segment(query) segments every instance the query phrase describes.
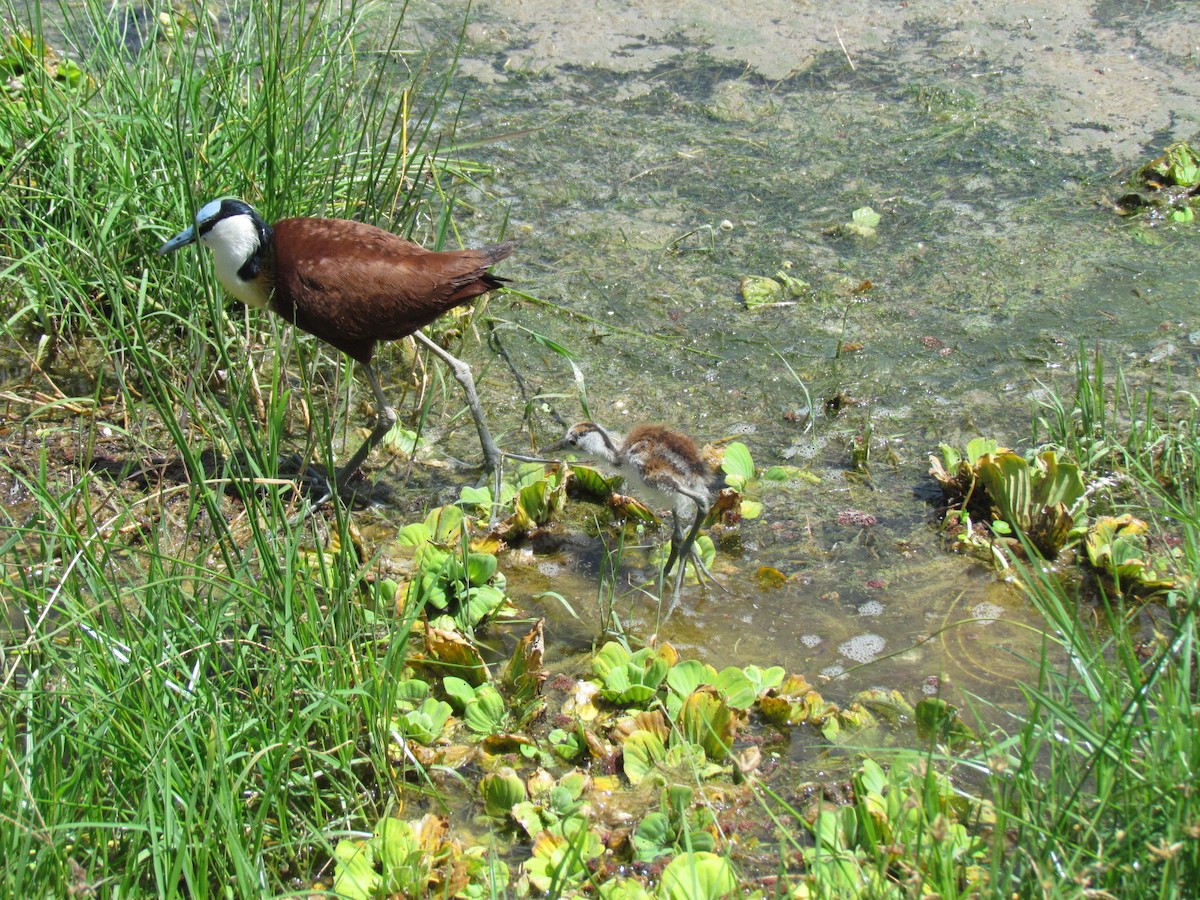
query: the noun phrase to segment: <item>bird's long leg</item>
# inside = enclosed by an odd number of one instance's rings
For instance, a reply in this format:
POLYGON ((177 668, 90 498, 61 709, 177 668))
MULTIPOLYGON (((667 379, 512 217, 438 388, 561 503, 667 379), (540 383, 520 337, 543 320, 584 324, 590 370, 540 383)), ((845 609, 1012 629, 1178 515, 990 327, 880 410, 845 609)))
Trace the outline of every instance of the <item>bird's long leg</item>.
POLYGON ((372 432, 347 463, 333 473, 334 488, 340 493, 351 476, 356 472, 373 448, 391 429, 397 420, 396 412, 389 404, 381 388, 371 363, 367 361, 362 363, 363 370, 375 396, 377 408, 377 422, 372 432))
POLYGON ((418 330, 412 335, 428 347, 447 364, 463 388, 467 402, 476 426, 484 457, 484 470, 491 475, 492 503, 491 525, 495 526, 498 515, 498 505, 502 484, 502 458, 484 418, 470 367, 418 330))
POLYGON ((501 455, 492 438, 481 409, 470 367, 447 351, 420 331, 415 331, 412 336, 422 342, 448 365, 463 388, 469 408, 475 422, 483 452, 485 469, 490 473, 498 472, 500 468, 501 455))
POLYGON ((678 512, 673 510, 673 527, 675 534, 672 540, 672 547, 664 573, 669 573, 672 564, 678 559, 679 565, 676 575, 672 601, 668 616, 678 603, 687 561, 691 561, 698 580, 703 584, 707 580, 715 584, 725 592, 730 592, 707 568, 695 543, 707 514, 707 497, 687 491, 681 491, 695 504, 696 514, 689 533, 680 541, 682 530, 678 512))
POLYGON ((672 510, 672 535, 668 557, 663 570, 664 575, 670 574, 676 561, 680 558, 679 549, 682 545, 684 536, 677 511, 672 510))
POLYGON ((664 568, 664 573, 670 573, 675 562, 680 561, 682 566, 693 546, 708 510, 708 497, 679 486, 673 488, 677 496, 675 507, 672 512, 673 536, 667 562, 664 568), (681 511, 687 507, 684 498, 690 501, 696 511, 694 523, 685 538, 681 522, 681 511))
POLYGON ((697 511, 692 527, 686 537, 682 537, 682 530, 678 514, 673 514, 673 519, 675 535, 672 539, 672 546, 667 568, 663 572, 669 572, 671 563, 677 559, 678 563, 671 605, 668 611, 668 616, 678 604, 683 580, 688 560, 692 561, 699 580, 703 582, 705 574, 711 578, 695 546, 695 542, 707 511, 701 503, 695 503, 697 511))

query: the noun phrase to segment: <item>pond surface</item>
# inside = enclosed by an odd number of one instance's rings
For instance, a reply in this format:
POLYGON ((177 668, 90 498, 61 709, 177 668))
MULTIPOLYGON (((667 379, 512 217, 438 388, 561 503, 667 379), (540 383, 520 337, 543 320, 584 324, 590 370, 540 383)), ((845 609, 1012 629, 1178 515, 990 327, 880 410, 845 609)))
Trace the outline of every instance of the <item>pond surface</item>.
MULTIPOLYGON (((765 512, 721 537, 714 572, 731 593, 688 587, 680 608, 656 633, 713 664, 781 664, 809 675, 848 673, 822 690, 835 699, 870 684, 897 687, 912 699, 933 691, 1001 699, 1041 653, 1040 625, 1020 594, 984 563, 945 552, 932 515, 928 457, 942 441, 958 446, 981 434, 1023 451, 1033 445, 1032 416, 1047 385, 1070 397, 1079 348, 1098 351, 1141 389, 1195 390, 1200 286, 1196 229, 1136 229, 1113 213, 1110 199, 1142 161, 1200 129, 1200 9, 1191 4, 955 3, 690 4, 678 15, 650 1, 569 5, 497 0, 473 5, 462 67, 459 141, 492 140, 462 152, 496 172, 468 201, 484 241, 505 209, 519 249, 502 273, 539 302, 493 299, 490 313, 547 336, 577 354, 591 416, 615 431, 654 420, 685 430, 701 442, 744 441, 759 467, 786 462, 817 477, 759 489, 765 512), (814 289, 787 305, 747 310, 740 279, 785 271, 814 289), (875 237, 859 237, 843 228, 861 206, 881 214, 875 237), (758 587, 757 569, 774 567, 787 578, 779 587, 758 587), (853 448, 867 446, 867 465, 855 469, 853 448), (854 524, 856 511, 878 520, 866 528, 854 524)), ((482 387, 506 450, 548 443, 583 414, 569 364, 503 325, 499 336, 535 398, 527 427, 511 373, 493 360, 482 387)), ((556 590, 582 614, 578 623, 546 600, 549 642, 586 646, 598 628, 604 549, 616 536, 602 525, 525 564, 504 563, 518 597, 556 590)), ((633 635, 656 632, 654 602, 635 587, 648 572, 642 551, 626 550, 616 608, 633 635)), ((433 37, 466 7, 410 7, 410 16, 433 37)))
MULTIPOLYGON (((1115 215, 1111 202, 1131 173, 1170 142, 1200 133, 1200 6, 1193 3, 995 3, 772 0, 738 7, 694 1, 682 12, 650 0, 564 4, 538 0, 492 0, 472 4, 458 81, 461 157, 492 166, 493 175, 462 195, 458 218, 470 242, 494 241, 504 219, 519 250, 500 272, 528 297, 499 294, 488 306, 512 369, 481 346, 472 359, 499 442, 515 452, 551 443, 585 413, 570 363, 528 337, 533 330, 571 350, 584 380, 589 415, 615 431, 657 420, 714 444, 742 440, 759 466, 795 465, 811 476, 751 487, 764 513, 718 535, 714 573, 729 592, 690 585, 670 620, 658 623, 646 550, 666 534, 630 535, 614 588, 604 580, 617 535, 604 508, 573 503, 567 525, 501 562, 514 597, 548 617, 547 642, 560 655, 591 646, 609 599, 632 637, 658 636, 715 665, 779 664, 809 677, 840 676, 820 689, 836 702, 869 685, 896 687, 912 700, 939 691, 955 702, 1012 699, 1043 650, 1042 625, 1018 591, 985 562, 949 553, 937 529, 928 459, 941 441, 958 446, 981 434, 1023 451, 1035 443, 1031 419, 1048 386, 1069 397, 1080 347, 1122 367, 1137 389, 1197 391, 1198 228, 1139 228, 1115 215), (779 305, 747 310, 742 278, 782 273, 812 287, 779 305), (864 206, 881 216, 873 237, 845 228, 864 206), (547 591, 561 594, 581 617, 569 617, 547 591)), ((419 48, 452 42, 468 13, 465 2, 408 5, 419 48)), ((418 507, 454 500, 457 491, 427 474, 428 492, 395 489, 396 504, 362 513, 394 527, 419 518, 418 507)), ((479 448, 466 425, 436 450, 474 460, 479 448)))

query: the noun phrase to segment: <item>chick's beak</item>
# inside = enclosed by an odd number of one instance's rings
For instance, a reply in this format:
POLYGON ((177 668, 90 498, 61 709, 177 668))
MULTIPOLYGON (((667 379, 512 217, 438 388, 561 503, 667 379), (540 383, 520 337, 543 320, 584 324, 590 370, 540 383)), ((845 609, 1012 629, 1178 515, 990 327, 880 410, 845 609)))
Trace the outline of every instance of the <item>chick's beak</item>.
POLYGON ((570 445, 565 438, 554 443, 541 448, 539 455, 535 456, 531 455, 511 453, 503 450, 503 455, 508 458, 524 462, 550 464, 557 465, 563 461, 556 459, 547 458, 547 454, 564 449, 570 445))
POLYGON ((196 241, 196 234, 195 227, 193 226, 182 231, 163 244, 157 251, 157 255, 164 255, 196 241))

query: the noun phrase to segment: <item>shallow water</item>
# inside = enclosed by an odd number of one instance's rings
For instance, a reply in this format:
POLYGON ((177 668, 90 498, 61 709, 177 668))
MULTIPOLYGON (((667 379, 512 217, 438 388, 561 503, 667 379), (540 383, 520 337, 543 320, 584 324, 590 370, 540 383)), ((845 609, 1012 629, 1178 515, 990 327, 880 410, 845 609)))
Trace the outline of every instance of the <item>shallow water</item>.
MULTIPOLYGON (((1168 143, 1200 131, 1200 7, 1187 3, 1097 4, 1085 11, 1056 2, 907 4, 881 12, 874 0, 774 1, 734 9, 699 1, 680 14, 651 0, 588 4, 494 0, 473 5, 461 66, 458 135, 464 158, 493 166, 493 176, 461 194, 458 221, 471 242, 495 240, 503 220, 520 248, 500 271, 531 298, 494 296, 489 314, 550 337, 572 351, 585 380, 590 414, 614 430, 659 420, 708 442, 742 440, 760 467, 787 462, 816 478, 754 487, 765 513, 720 535, 714 572, 731 593, 689 585, 675 614, 660 628, 653 598, 644 589, 646 551, 629 548, 620 564, 615 608, 633 637, 655 634, 718 666, 755 663, 836 679, 820 688, 837 701, 868 685, 896 686, 912 700, 931 692, 1007 701, 1042 651, 1041 624, 1019 592, 983 562, 947 553, 933 521, 928 457, 941 441, 957 445, 982 434, 1024 451, 1032 442, 1031 418, 1046 384, 1068 396, 1080 345, 1122 365, 1134 385, 1197 390, 1198 228, 1140 232, 1113 214, 1109 202, 1133 169, 1168 143), (783 271, 814 288, 791 305, 747 311, 739 293, 740 279, 783 271), (845 233, 853 211, 869 205, 882 217, 873 239, 845 233), (764 566, 783 574, 779 587, 760 587, 755 574, 764 566), (853 464, 852 447, 870 447, 865 471, 853 464), (846 523, 856 511, 878 520, 868 528, 846 523)), ((604 509, 576 504, 569 523, 540 541, 536 558, 511 553, 502 563, 515 597, 548 615, 547 644, 560 655, 588 647, 599 629, 605 549, 617 541, 604 509), (546 591, 560 593, 582 618, 570 618, 546 591)), ((568 362, 501 322, 497 333, 533 396, 522 396, 505 364, 481 347, 472 360, 500 443, 515 452, 559 438, 564 424, 585 415, 568 362)), ((454 499, 444 475, 417 472, 422 490, 396 488, 396 504, 368 512, 393 526, 418 519, 420 506, 454 499)), ((452 44, 467 7, 411 3, 416 47, 452 44)), ((479 447, 465 424, 435 452, 476 459, 479 447)), ((629 542, 654 543, 666 535, 650 532, 629 542)))
MULTIPOLYGON (((749 13, 748 35, 714 33, 718 7, 700 3, 674 28, 647 3, 593 11, 497 2, 476 6, 463 63, 461 141, 500 137, 463 154, 494 166, 495 176, 467 197, 481 241, 505 209, 520 250, 502 272, 541 303, 494 299, 489 312, 551 337, 577 354, 592 416, 616 431, 642 421, 664 421, 704 441, 743 440, 759 465, 801 465, 820 480, 759 488, 765 514, 721 538, 715 571, 731 594, 691 587, 659 635, 715 664, 781 664, 810 676, 847 674, 823 690, 838 699, 865 685, 896 686, 913 699, 933 691, 1003 700, 1042 652, 1041 625, 1020 594, 983 563, 946 553, 932 522, 927 458, 941 440, 958 446, 981 434, 1023 450, 1032 444, 1032 415, 1046 384, 1069 396, 1079 348, 1097 349, 1137 384, 1196 389, 1196 228, 1140 233, 1114 215, 1106 199, 1142 160, 1197 122, 1196 52, 1154 42, 1166 30, 1200 36, 1200 12, 1181 4, 1146 4, 1137 21, 1105 7, 1073 25, 1029 6, 952 17, 947 6, 885 26, 858 3, 794 7, 794 16, 835 17, 859 45, 797 37, 782 43, 799 63, 771 61, 769 9, 749 13), (740 278, 784 270, 815 289, 792 305, 747 311, 739 294, 740 278), (1176 105, 1165 125, 1156 86, 1139 82, 1137 65, 1177 75, 1176 105), (840 228, 864 205, 882 215, 875 238, 853 237, 840 228), (1010 43, 1025 15, 1029 34, 1060 41, 1054 54, 1010 43), (1099 76, 1078 70, 1089 57, 1111 63, 1107 86, 1083 90, 1099 76), (853 471, 850 447, 865 436, 870 446, 868 474, 853 471), (753 574, 766 565, 787 576, 781 587, 759 588, 753 574), (869 529, 837 523, 850 510, 878 518, 869 529), (1140 59, 1118 44, 1142 28, 1140 59), (950 43, 966 34, 980 43, 956 53, 950 43)), ((525 404, 502 365, 488 366, 484 390, 507 449, 547 443, 583 414, 569 365, 518 333, 501 328, 501 339, 538 400, 527 431, 518 419, 525 404)), ((558 591, 583 615, 578 623, 547 600, 548 641, 564 649, 585 646, 598 628, 603 544, 616 542, 612 529, 595 529, 530 564, 506 563, 517 596, 558 591)), ((618 613, 636 636, 656 632, 654 601, 635 587, 647 573, 644 556, 630 550, 623 559, 618 613)))

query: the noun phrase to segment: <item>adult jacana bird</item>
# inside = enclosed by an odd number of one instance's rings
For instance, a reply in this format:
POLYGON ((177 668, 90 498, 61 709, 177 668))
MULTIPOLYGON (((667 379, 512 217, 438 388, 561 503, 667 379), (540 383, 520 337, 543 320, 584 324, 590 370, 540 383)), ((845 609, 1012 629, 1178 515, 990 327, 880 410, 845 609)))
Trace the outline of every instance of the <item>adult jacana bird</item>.
POLYGON ((711 576, 700 557, 695 542, 711 504, 711 487, 715 477, 715 470, 689 436, 660 425, 638 425, 622 438, 593 422, 580 422, 569 427, 562 440, 546 448, 542 452, 551 452, 568 447, 576 449, 584 457, 606 463, 624 477, 627 484, 649 502, 657 506, 670 505, 672 512, 672 541, 663 575, 669 574, 675 563, 679 562, 671 609, 677 604, 686 562, 691 558, 698 577, 711 576), (692 527, 685 534, 684 523, 689 521, 692 527))
POLYGON ((484 420, 469 367, 419 331, 446 312, 500 286, 504 281, 488 269, 511 254, 514 246, 508 242, 462 251, 433 252, 380 228, 347 219, 289 217, 269 226, 254 208, 239 199, 211 200, 196 213, 195 223, 164 243, 157 251, 161 256, 198 241, 213 250, 217 279, 232 296, 249 306, 271 309, 287 321, 344 352, 360 364, 375 396, 378 412, 375 428, 349 460, 332 473, 333 489, 340 492, 371 451, 396 422, 396 414, 383 393, 371 362, 378 342, 414 336, 446 362, 463 388, 480 437, 486 470, 497 472, 500 455, 484 420))

